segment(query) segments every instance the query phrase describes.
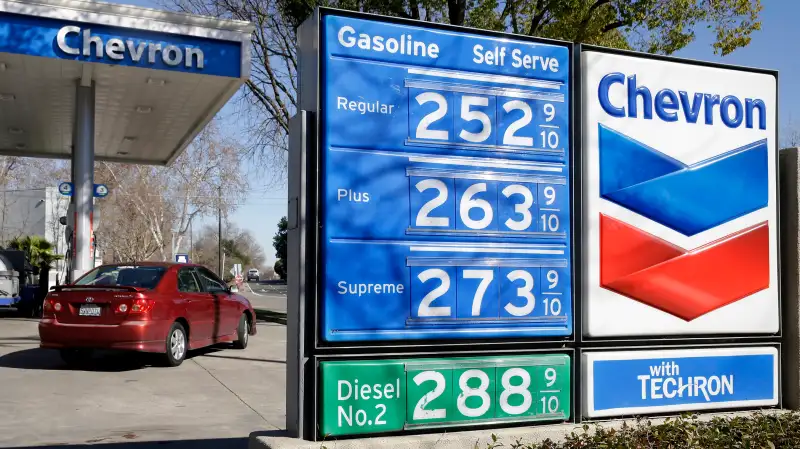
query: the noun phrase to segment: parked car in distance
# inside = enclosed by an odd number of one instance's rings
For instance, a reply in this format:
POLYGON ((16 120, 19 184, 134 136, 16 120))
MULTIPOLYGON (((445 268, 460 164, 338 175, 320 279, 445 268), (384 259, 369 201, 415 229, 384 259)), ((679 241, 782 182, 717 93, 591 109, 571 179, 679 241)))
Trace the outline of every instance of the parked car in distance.
POLYGON ((167 366, 178 366, 184 361, 188 351, 219 343, 230 342, 238 349, 247 348, 249 336, 256 334, 255 313, 249 301, 238 293, 235 286, 229 287, 212 272, 201 265, 143 262, 139 263, 103 265, 92 270, 71 284, 54 287, 44 299, 43 316, 39 324, 40 347, 59 349, 63 360, 70 365, 82 363, 87 360, 95 349, 114 349, 163 354, 163 360, 167 366))
POLYGON ((259 270, 254 268, 252 268, 248 270, 247 277, 247 282, 259 282, 260 278, 259 270))

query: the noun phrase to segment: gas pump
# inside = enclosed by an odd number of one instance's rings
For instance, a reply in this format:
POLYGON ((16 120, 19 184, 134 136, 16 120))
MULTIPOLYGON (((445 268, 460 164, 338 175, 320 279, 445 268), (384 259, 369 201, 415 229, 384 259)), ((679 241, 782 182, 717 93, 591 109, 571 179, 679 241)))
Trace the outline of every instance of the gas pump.
POLYGON ((75 207, 73 202, 70 202, 65 216, 61 217, 59 221, 64 227, 64 237, 66 244, 66 250, 64 256, 64 273, 62 278, 65 284, 71 283, 74 254, 74 227, 75 207))
MULTIPOLYGON (((74 231, 75 205, 71 201, 67 210, 66 216, 60 217, 59 221, 64 227, 64 236, 66 244, 66 250, 64 256, 64 267, 65 271, 63 277, 64 283, 70 283, 75 279, 72 279, 75 255, 74 250, 75 241, 74 231)), ((98 247, 96 234, 92 233, 91 238, 92 260, 92 267, 97 266, 97 251, 98 247)), ((96 228, 99 220, 99 214, 96 208, 93 214, 93 227, 96 228)))

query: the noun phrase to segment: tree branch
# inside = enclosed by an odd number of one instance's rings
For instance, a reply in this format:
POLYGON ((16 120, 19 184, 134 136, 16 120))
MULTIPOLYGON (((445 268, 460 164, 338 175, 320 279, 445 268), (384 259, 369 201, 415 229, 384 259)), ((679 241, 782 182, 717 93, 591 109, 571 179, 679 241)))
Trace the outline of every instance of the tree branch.
POLYGON ((610 3, 612 0, 596 0, 590 7, 579 25, 578 30, 576 34, 575 42, 578 43, 582 42, 585 38, 587 28, 595 11, 602 6, 610 3))

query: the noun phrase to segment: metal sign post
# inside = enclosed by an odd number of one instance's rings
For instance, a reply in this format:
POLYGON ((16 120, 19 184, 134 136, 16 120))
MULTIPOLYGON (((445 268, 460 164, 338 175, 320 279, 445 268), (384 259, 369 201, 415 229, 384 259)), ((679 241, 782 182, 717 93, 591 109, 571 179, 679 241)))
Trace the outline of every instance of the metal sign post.
POLYGON ((709 64, 320 8, 298 29, 300 110, 290 123, 288 232, 287 419, 288 433, 307 440, 508 425, 536 425, 620 416, 781 406, 781 315, 776 144, 777 75, 773 72, 709 64))
POLYGON ((496 422, 561 422, 571 419, 571 364, 563 345, 573 336, 572 238, 570 176, 571 146, 571 44, 320 9, 299 28, 300 80, 300 112, 292 121, 290 140, 289 224, 289 291, 287 429, 301 438, 316 440, 325 434, 354 435, 436 427, 464 427, 496 422), (443 389, 454 394, 462 383, 492 386, 485 404, 500 404, 486 408, 472 403, 460 408, 454 398, 442 396, 442 410, 433 403, 371 403, 357 385, 380 383, 383 399, 405 397, 411 381, 420 386, 413 394, 428 398, 443 389), (521 360, 500 355, 511 350, 537 354, 521 360), (471 357, 475 348, 498 355, 482 361, 471 357), (390 350, 403 357, 366 361, 390 350), (336 388, 352 384, 352 397, 336 388), (343 355, 353 361, 336 362, 343 355))

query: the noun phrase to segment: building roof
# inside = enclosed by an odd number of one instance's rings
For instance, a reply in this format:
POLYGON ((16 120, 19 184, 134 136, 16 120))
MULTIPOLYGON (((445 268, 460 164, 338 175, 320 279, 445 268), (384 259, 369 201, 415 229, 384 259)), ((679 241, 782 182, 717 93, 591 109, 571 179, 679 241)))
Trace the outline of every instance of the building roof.
POLYGON ((165 164, 174 160, 249 77, 251 24, 137 7, 78 0, 0 0, 0 155, 70 158, 75 110, 76 85, 96 85, 95 153, 98 160, 154 164, 165 164))

